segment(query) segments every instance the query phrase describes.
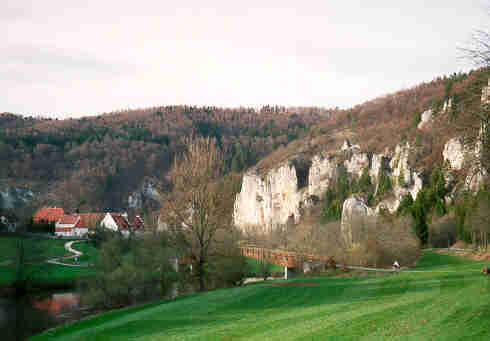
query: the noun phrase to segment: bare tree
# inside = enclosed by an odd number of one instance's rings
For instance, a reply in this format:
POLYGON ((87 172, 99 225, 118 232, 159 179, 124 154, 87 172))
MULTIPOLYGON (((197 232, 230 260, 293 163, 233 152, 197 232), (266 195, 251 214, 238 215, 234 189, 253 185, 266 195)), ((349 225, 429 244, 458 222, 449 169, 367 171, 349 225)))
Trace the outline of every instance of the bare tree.
POLYGON ((475 66, 480 67, 488 67, 490 64, 490 32, 482 30, 477 30, 473 32, 471 37, 469 46, 460 48, 464 58, 470 60, 475 66))
MULTIPOLYGON (((490 96, 488 96, 489 89, 485 88, 482 90, 488 94, 483 96, 480 89, 474 90, 474 97, 481 97, 482 102, 478 109, 474 110, 473 114, 477 119, 477 123, 469 128, 469 133, 465 140, 465 144, 475 151, 474 165, 477 172, 484 173, 490 169, 490 140, 489 136, 490 106, 490 96)), ((468 46, 459 48, 462 58, 468 60, 477 67, 485 69, 489 81, 488 85, 490 88, 490 32, 488 30, 478 30, 474 31, 469 41, 468 46)), ((490 17, 490 6, 486 11, 490 17)))
POLYGON ((191 138, 187 142, 187 150, 175 160, 174 165, 170 173, 173 190, 164 203, 161 211, 162 219, 173 236, 177 246, 184 255, 191 258, 199 281, 199 290, 202 291, 206 289, 205 281, 210 258, 219 243, 218 233, 222 231, 232 232, 233 228, 232 215, 235 195, 238 189, 231 178, 223 178, 224 164, 223 156, 214 139, 191 138))
POLYGON ((487 250, 489 241, 490 229, 490 195, 487 191, 486 193, 481 193, 478 198, 474 201, 474 205, 471 207, 469 216, 466 222, 466 229, 471 232, 472 244, 479 247, 479 248, 487 250))

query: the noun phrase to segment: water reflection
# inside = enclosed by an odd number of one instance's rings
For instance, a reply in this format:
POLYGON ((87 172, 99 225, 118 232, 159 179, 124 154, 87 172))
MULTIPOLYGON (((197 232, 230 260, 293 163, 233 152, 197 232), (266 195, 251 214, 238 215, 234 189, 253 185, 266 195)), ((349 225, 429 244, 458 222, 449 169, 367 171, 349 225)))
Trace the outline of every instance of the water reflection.
POLYGON ((79 309, 79 295, 72 293, 51 293, 39 295, 27 296, 19 298, 0 298, 0 340, 24 340, 31 336, 69 320, 75 318, 79 309))

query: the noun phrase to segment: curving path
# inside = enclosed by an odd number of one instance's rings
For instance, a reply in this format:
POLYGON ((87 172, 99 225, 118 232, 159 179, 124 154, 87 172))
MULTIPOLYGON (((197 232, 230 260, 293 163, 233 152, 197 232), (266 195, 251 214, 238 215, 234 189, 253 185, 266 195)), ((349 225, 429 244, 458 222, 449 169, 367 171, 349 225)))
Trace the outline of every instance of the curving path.
POLYGON ((64 248, 69 252, 74 254, 71 256, 64 257, 60 258, 55 258, 45 261, 48 263, 54 264, 71 267, 85 267, 89 265, 75 264, 69 264, 61 262, 61 260, 67 259, 71 259, 77 257, 79 257, 83 255, 83 253, 79 251, 72 248, 72 245, 77 242, 81 242, 79 241, 70 241, 66 243, 65 242, 64 248))
MULTIPOLYGON (((299 255, 295 252, 270 249, 252 246, 245 246, 240 248, 242 255, 260 260, 265 260, 271 263, 277 264, 282 266, 294 268, 298 258, 300 261, 307 260, 314 260, 327 261, 328 257, 312 255, 313 254, 301 254, 299 255)), ((400 272, 423 273, 433 273, 440 272, 438 273, 458 272, 453 270, 413 270, 405 267, 398 270, 390 268, 383 268, 367 267, 336 264, 337 269, 344 267, 349 269, 380 272, 392 272, 396 273, 400 272)), ((456 251, 463 250, 465 249, 452 249, 456 251)), ((424 249, 427 250, 435 250, 435 248, 431 249, 424 249)), ((479 271, 478 269, 473 271, 479 271)))

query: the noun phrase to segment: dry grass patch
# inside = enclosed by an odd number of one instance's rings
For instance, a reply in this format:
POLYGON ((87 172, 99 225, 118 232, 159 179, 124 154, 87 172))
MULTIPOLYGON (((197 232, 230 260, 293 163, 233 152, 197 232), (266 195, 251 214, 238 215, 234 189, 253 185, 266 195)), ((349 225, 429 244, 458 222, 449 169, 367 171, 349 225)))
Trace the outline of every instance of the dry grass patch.
POLYGON ((284 286, 301 287, 306 287, 315 286, 319 285, 315 282, 275 282, 271 283, 267 283, 267 284, 275 286, 284 286))

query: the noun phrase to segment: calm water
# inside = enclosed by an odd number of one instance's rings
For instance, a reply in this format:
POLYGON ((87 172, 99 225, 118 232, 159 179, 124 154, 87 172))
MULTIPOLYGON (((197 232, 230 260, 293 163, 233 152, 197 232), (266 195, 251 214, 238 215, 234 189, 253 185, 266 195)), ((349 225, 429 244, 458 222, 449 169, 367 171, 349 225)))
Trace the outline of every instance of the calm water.
POLYGON ((17 340, 24 340, 31 336, 53 327, 64 322, 75 319, 81 316, 79 303, 81 298, 76 293, 70 292, 52 292, 34 295, 30 295, 20 298, 0 298, 0 340, 4 341, 17 340))

